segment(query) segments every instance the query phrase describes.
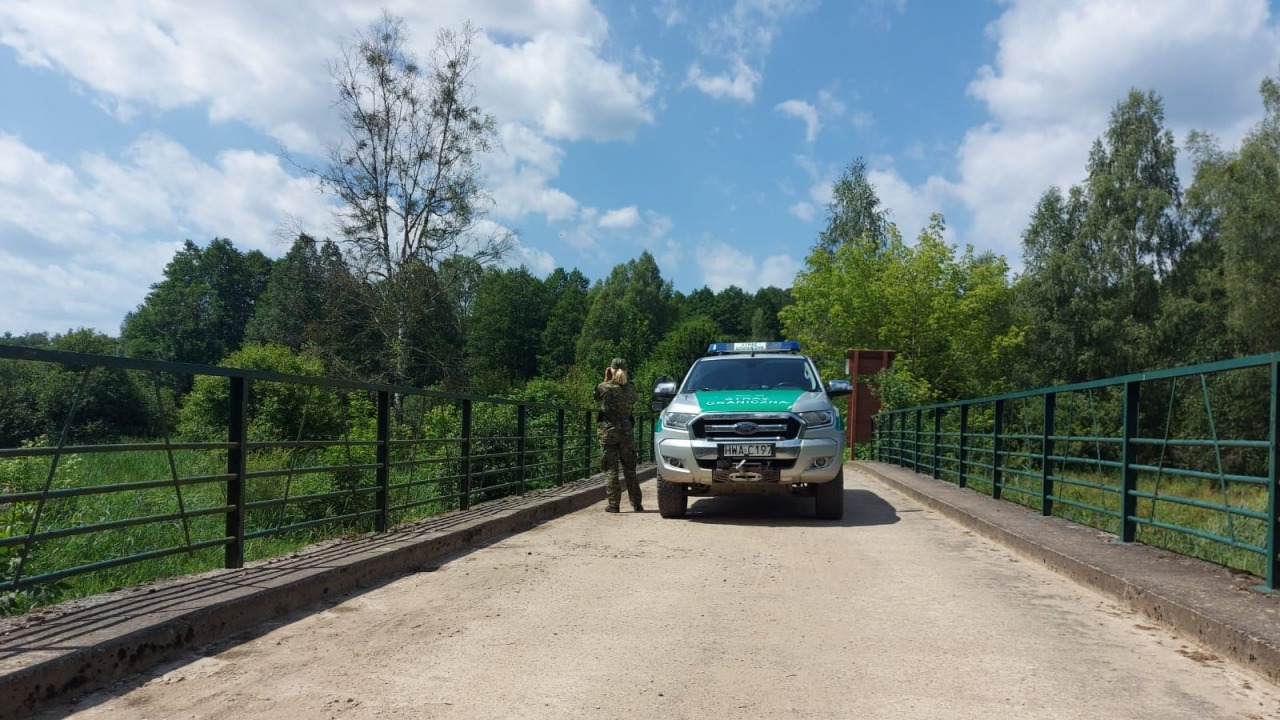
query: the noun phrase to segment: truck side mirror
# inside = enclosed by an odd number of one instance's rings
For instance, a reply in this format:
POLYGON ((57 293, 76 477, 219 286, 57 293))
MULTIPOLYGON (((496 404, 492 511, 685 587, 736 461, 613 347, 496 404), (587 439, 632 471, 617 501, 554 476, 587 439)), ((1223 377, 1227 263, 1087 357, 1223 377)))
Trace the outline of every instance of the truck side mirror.
POLYGON ((831 397, 836 397, 852 394, 852 383, 848 380, 833 380, 827 381, 826 392, 831 397))
POLYGON ((678 390, 678 386, 675 382, 667 381, 661 381, 655 384, 653 391, 654 400, 651 403, 651 409, 655 412, 659 412, 665 408, 677 394, 678 390))

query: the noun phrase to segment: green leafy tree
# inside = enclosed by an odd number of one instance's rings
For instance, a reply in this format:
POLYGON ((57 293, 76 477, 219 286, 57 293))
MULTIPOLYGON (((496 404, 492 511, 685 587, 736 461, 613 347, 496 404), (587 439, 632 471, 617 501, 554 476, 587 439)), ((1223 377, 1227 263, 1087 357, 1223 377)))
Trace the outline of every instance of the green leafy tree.
POLYGON ((716 295, 709 287, 704 286, 686 295, 678 292, 673 293, 672 303, 675 310, 676 320, 681 321, 697 316, 713 317, 714 313, 713 309, 716 295))
MULTIPOLYGON (((880 325, 892 309, 876 283, 894 260, 874 238, 860 236, 829 251, 821 246, 815 248, 806 259, 806 266, 797 276, 791 292, 795 302, 779 311, 779 317, 785 338, 799 340, 805 352, 817 361, 826 377, 842 370, 847 348, 883 348, 880 325)), ((889 237, 893 243, 901 244, 895 227, 890 227, 889 237)))
POLYGON ((1073 187, 1066 196, 1054 186, 1042 195, 1033 213, 1031 223, 1023 236, 1025 271, 1016 286, 1016 310, 1021 324, 1027 328, 1027 340, 1021 374, 1027 385, 1041 386, 1080 379, 1096 372, 1088 332, 1101 291, 1097 276, 1092 270, 1087 246, 1080 241, 1086 202, 1082 188, 1073 187))
POLYGON ((546 289, 540 280, 522 268, 511 270, 491 270, 486 272, 478 288, 465 340, 473 390, 485 394, 501 394, 536 377, 538 372, 537 352, 547 321, 546 289))
POLYGON ((779 314, 782 309, 793 303, 790 291, 770 286, 759 289, 752 298, 749 308, 750 316, 750 338, 756 340, 782 339, 783 332, 779 314))
POLYGON ((1054 189, 1042 197, 1023 240, 1028 276, 1019 293, 1019 311, 1031 329, 1028 345, 1033 364, 1055 374, 1047 382, 1069 382, 1119 375, 1153 367, 1158 361, 1161 342, 1156 321, 1160 309, 1161 285, 1186 245, 1188 234, 1181 210, 1181 193, 1176 168, 1176 150, 1171 133, 1163 128, 1163 104, 1156 94, 1133 91, 1113 110, 1107 131, 1095 143, 1090 154, 1084 187, 1072 189, 1065 198, 1054 189))
POLYGON ((1193 137, 1196 170, 1194 183, 1188 192, 1188 204, 1202 244, 1217 244, 1222 264, 1221 290, 1227 301, 1226 325, 1231 335, 1237 338, 1244 353, 1280 351, 1280 290, 1275 278, 1280 277, 1280 78, 1265 78, 1260 87, 1265 117, 1244 139, 1238 151, 1219 151, 1211 139, 1202 134, 1193 137))
POLYGON ((845 244, 866 239, 876 245, 881 245, 888 241, 891 226, 889 209, 883 207, 874 186, 868 179, 865 159, 857 158, 844 172, 832 187, 832 199, 828 205, 828 226, 820 233, 817 247, 828 252, 833 252, 845 244))
POLYGON ((751 312, 749 306, 751 298, 738 286, 730 286, 716 293, 712 306, 711 316, 720 329, 723 339, 727 341, 752 339, 750 335, 751 312))
MULTIPOLYGON (((340 439, 345 425, 345 413, 340 397, 329 388, 252 379, 249 386, 250 437, 277 440, 340 439)), ((198 377, 180 412, 178 429, 186 436, 196 438, 225 438, 228 425, 229 383, 226 377, 203 375, 198 377)), ((229 368, 248 369, 303 376, 324 376, 325 368, 319 359, 298 354, 281 345, 248 345, 227 357, 220 365, 229 368)))
POLYGON ((604 368, 614 356, 626 357, 633 367, 641 366, 654 345, 665 333, 673 315, 671 282, 663 280, 655 260, 647 251, 639 258, 614 267, 609 278, 593 287, 590 292, 590 304, 577 345, 576 355, 577 363, 586 368, 604 368))
MULTIPOLYGON (((144 376, 120 369, 96 367, 89 369, 86 377, 85 368, 32 361, 0 361, 0 447, 14 447, 24 442, 57 442, 68 419, 68 442, 96 442, 110 439, 143 437, 151 433, 155 411, 155 387, 144 376)), ((81 328, 60 335, 22 338, 20 344, 30 347, 43 340, 46 349, 69 352, 119 356, 120 341, 93 330, 81 328)), ((172 408, 172 399, 167 389, 162 389, 162 399, 172 408)))
POLYGON ((376 331, 364 310, 369 305, 358 297, 368 290, 352 276, 338 247, 331 241, 320 242, 304 234, 298 237, 284 257, 274 263, 271 275, 246 331, 246 341, 258 345, 272 343, 285 346, 295 352, 305 351, 323 360, 329 373, 347 377, 366 377, 372 373, 371 349, 379 346, 376 331))
POLYGON ((893 401, 952 398, 1006 390, 1008 361, 1016 355, 1022 336, 1011 317, 1012 292, 1004 259, 991 254, 975 254, 970 247, 959 253, 943 239, 945 228, 941 216, 936 215, 911 247, 905 244, 892 226, 883 245, 864 235, 829 252, 819 245, 811 254, 792 291, 796 302, 779 311, 786 336, 799 340, 827 377, 843 375, 847 348, 893 349, 902 365, 893 380, 893 401))
POLYGON ((228 239, 216 238, 202 249, 188 239, 166 267, 163 280, 153 285, 143 304, 125 318, 121 334, 128 356, 205 364, 214 364, 241 346, 249 321, 270 277, 271 261, 259 251, 240 253, 228 239))
POLYGON ((538 355, 539 372, 543 377, 556 378, 564 376, 574 364, 577 341, 581 333, 588 311, 589 280, 577 269, 567 272, 562 268, 557 268, 545 281, 550 309, 539 343, 540 351, 538 355))
POLYGON ((634 379, 642 396, 646 390, 650 389, 658 378, 667 378, 679 382, 697 359, 705 355, 709 344, 721 340, 721 330, 712 319, 698 315, 681 321, 658 343, 641 370, 634 379))
POLYGON ((426 286, 448 299, 450 275, 439 273, 443 261, 461 253, 483 264, 501 258, 512 240, 506 231, 489 232, 481 222, 490 201, 481 183, 478 156, 490 150, 495 137, 495 120, 473 103, 475 59, 470 44, 477 31, 467 24, 460 33, 446 28, 437 35, 434 50, 425 67, 408 51, 409 37, 403 19, 384 12, 382 18, 344 47, 329 69, 338 93, 336 106, 343 122, 344 135, 330 145, 328 164, 311 170, 322 186, 342 203, 342 245, 357 277, 368 281, 368 311, 386 346, 388 381, 408 382, 415 368, 433 367, 439 376, 455 366, 454 344, 419 345, 438 339, 439 333, 422 332, 422 313, 439 309, 433 297, 424 305, 422 277, 430 277, 426 286))

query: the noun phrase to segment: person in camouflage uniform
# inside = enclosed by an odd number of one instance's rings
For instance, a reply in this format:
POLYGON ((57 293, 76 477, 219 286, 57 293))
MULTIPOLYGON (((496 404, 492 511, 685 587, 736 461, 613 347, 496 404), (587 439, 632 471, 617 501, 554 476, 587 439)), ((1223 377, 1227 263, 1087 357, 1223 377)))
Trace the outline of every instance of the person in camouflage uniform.
POLYGON ((607 499, 606 512, 618 513, 621 500, 622 486, 619 477, 619 470, 624 477, 628 495, 634 511, 642 513, 641 492, 636 475, 637 458, 634 443, 632 408, 637 400, 637 392, 629 381, 626 361, 621 358, 615 358, 605 373, 605 379, 596 387, 594 395, 599 404, 597 420, 597 433, 602 445, 602 456, 607 499))

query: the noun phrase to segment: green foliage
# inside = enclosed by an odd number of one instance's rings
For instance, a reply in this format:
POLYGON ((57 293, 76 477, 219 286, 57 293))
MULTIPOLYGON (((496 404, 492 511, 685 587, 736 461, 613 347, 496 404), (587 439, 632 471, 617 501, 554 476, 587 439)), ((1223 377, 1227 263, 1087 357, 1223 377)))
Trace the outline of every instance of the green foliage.
POLYGON ((1222 287, 1227 303, 1226 327, 1241 343, 1246 354, 1280 350, 1280 313, 1275 312, 1280 299, 1276 278, 1280 273, 1280 80, 1267 77, 1260 87, 1264 110, 1263 120, 1248 134, 1237 151, 1221 152, 1206 135, 1192 136, 1196 167, 1194 183, 1188 192, 1188 202, 1203 244, 1216 244, 1221 254, 1222 287))
POLYGON ((779 311, 786 336, 798 340, 826 377, 841 376, 847 348, 896 349, 898 362, 907 362, 912 370, 910 387, 923 382, 925 396, 947 398, 985 394, 1007 388, 1008 361, 1017 355, 1023 332, 1013 324, 1011 314, 1012 295, 1003 258, 966 249, 960 254, 943 239, 944 227, 941 217, 935 215, 929 227, 921 233, 913 246, 907 246, 891 225, 883 245, 866 236, 850 240, 830 251, 819 246, 810 256, 792 291, 796 302, 779 311))
MULTIPOLYGON (((338 395, 326 388, 260 380, 251 380, 248 400, 251 437, 281 440, 333 439, 341 436, 345 428, 346 409, 338 395)), ((180 413, 179 431, 185 436, 204 439, 226 437, 229 417, 229 383, 227 378, 215 376, 199 376, 180 413)), ((222 367, 257 370, 300 376, 322 376, 325 368, 319 360, 295 353, 281 345, 249 345, 225 358, 222 367)))
POLYGON ((1028 365, 1039 384, 1080 381, 1124 374, 1158 366, 1161 340, 1156 324, 1161 304, 1161 282, 1171 273, 1187 242, 1188 232, 1181 210, 1182 205, 1173 137, 1163 126, 1163 105, 1158 95, 1133 91, 1113 110, 1108 130, 1094 144, 1088 161, 1088 177, 1083 187, 1072 188, 1065 198, 1055 187, 1042 196, 1023 241, 1028 270, 1018 294, 1021 317, 1028 328, 1028 365))
POLYGON ((868 179, 865 160, 859 157, 847 168, 832 188, 832 199, 828 206, 828 225, 819 235, 816 249, 832 252, 849 243, 868 242, 877 247, 888 241, 892 224, 889 219, 890 211, 882 207, 874 186, 868 179))
MULTIPOLYGON (((43 436, 57 440, 67 425, 67 442, 91 442, 149 433, 155 412, 153 387, 137 374, 110 368, 92 368, 87 375, 84 368, 34 362, 0 361, 0 446, 11 447, 43 436)), ((108 355, 118 355, 119 342, 103 334, 83 328, 49 338, 46 348, 61 351, 108 355)), ((172 408, 170 393, 165 389, 162 394, 172 408)))
POLYGON ((681 322, 659 342, 645 364, 632 378, 642 399, 660 377, 681 381, 695 360, 705 355, 708 344, 721 340, 720 329, 709 317, 695 316, 681 322))
POLYGON ((535 377, 538 372, 538 349, 547 321, 547 291, 542 282, 522 267, 514 270, 491 270, 485 273, 479 285, 467 329, 466 345, 470 366, 472 392, 493 395, 500 394, 535 377))
POLYGON ((246 341, 255 344, 273 343, 320 358, 330 373, 345 377, 369 377, 375 365, 370 358, 381 339, 369 318, 367 288, 352 275, 336 244, 327 240, 321 243, 304 234, 298 237, 284 257, 274 263, 269 279, 246 329, 246 341))
POLYGON ((242 254, 228 239, 216 238, 202 249, 188 239, 166 267, 163 280, 153 285, 143 304, 125 318, 121 331, 127 356, 204 364, 213 364, 240 347, 257 300, 264 290, 271 272, 271 261, 257 250, 242 254))
POLYGON ((590 306, 577 342, 576 359, 580 366, 603 369, 613 357, 625 357, 633 368, 642 365, 653 347, 666 332, 673 315, 671 282, 663 280, 654 258, 646 251, 637 259, 615 267, 607 280, 594 286, 589 293, 590 306))
POLYGON ((577 342, 580 335, 589 309, 588 294, 590 282, 577 268, 569 273, 558 267, 544 282, 548 296, 549 311, 539 344, 538 365, 541 377, 559 377, 564 375, 574 363, 577 342))

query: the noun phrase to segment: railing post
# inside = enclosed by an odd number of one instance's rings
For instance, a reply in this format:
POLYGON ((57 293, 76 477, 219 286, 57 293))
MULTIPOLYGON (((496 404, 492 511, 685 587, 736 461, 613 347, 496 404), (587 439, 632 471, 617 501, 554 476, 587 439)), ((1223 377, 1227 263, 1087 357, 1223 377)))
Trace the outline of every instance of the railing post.
POLYGON ((375 532, 386 532, 388 525, 388 502, 390 479, 389 467, 390 461, 390 391, 380 389, 377 393, 376 446, 376 479, 377 489, 375 495, 375 532))
POLYGON ((524 495, 526 491, 526 446, 527 424, 527 405, 522 403, 517 406, 517 445, 519 488, 519 494, 524 495))
POLYGON ((960 408, 958 452, 958 475, 957 486, 963 488, 967 486, 967 438, 968 416, 969 404, 963 404, 960 408))
POLYGON ((994 405, 994 415, 992 441, 992 483, 991 496, 995 499, 1000 499, 1002 491, 1002 473, 1000 468, 1003 422, 1004 400, 995 400, 994 405))
POLYGON ((881 462, 888 462, 892 455, 893 429, 893 414, 882 414, 884 428, 883 431, 883 445, 879 448, 877 460, 881 462))
POLYGON ((1053 512, 1053 503, 1052 496, 1054 491, 1053 472, 1053 459, 1055 423, 1056 393, 1045 393, 1044 398, 1041 454, 1042 468, 1041 511, 1042 516, 1051 516, 1053 512))
POLYGON ((592 447, 591 436, 592 412, 587 410, 584 414, 584 448, 583 455, 584 459, 583 466, 583 477, 587 478, 591 477, 592 459, 592 447))
POLYGON ((467 510, 470 506, 472 444, 471 440, 473 419, 473 399, 467 398, 462 401, 462 437, 461 441, 462 461, 462 476, 460 481, 459 500, 460 510, 467 510))
POLYGON ((1266 572, 1264 589, 1269 592, 1275 590, 1280 577, 1280 548, 1276 546, 1280 541, 1280 483, 1277 478, 1279 457, 1276 444, 1280 441, 1280 362, 1272 362, 1270 366, 1270 405, 1268 467, 1268 520, 1266 572))
POLYGON ((561 408, 557 410, 557 441, 556 466, 557 486, 562 485, 564 481, 565 428, 565 411, 561 408))
POLYGON ((919 473, 920 463, 920 442, 921 426, 922 410, 917 409, 914 414, 914 431, 912 461, 912 468, 914 472, 919 473))
POLYGON ((907 417, 905 411, 897 413, 895 436, 895 464, 901 467, 907 467, 906 454, 906 427, 907 417))
POLYGON ((900 467, 907 467, 906 452, 906 442, 907 416, 905 411, 897 413, 895 445, 895 463, 900 467))
POLYGON ((247 472, 248 438, 248 386, 250 381, 245 377, 229 377, 229 403, 228 442, 232 444, 227 455, 227 473, 231 476, 226 485, 226 505, 231 508, 225 519, 225 535, 230 541, 225 547, 224 567, 230 569, 243 568, 245 552, 245 516, 246 512, 245 477, 247 472))
POLYGON ((1133 543, 1136 537, 1136 515, 1137 499, 1135 494, 1137 482, 1137 470, 1133 467, 1135 460, 1136 446, 1132 440, 1137 436, 1140 389, 1139 381, 1129 381, 1124 384, 1123 431, 1121 473, 1122 471, 1121 525, 1120 542, 1133 543))
POLYGON ((935 480, 940 478, 941 468, 940 469, 941 462, 940 458, 941 452, 941 407, 935 407, 934 409, 932 463, 932 476, 935 480))

